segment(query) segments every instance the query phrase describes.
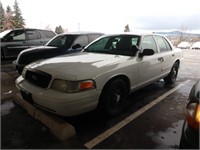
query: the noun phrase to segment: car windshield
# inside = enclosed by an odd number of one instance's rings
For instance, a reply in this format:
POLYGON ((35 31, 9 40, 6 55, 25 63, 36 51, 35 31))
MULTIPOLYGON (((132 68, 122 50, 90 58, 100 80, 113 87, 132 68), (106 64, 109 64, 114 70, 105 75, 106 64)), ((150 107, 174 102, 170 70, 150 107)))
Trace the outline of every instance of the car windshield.
POLYGON ((133 51, 132 51, 134 46, 138 46, 140 41, 140 36, 136 35, 119 35, 115 36, 108 36, 101 38, 97 41, 88 46, 84 51, 88 52, 99 53, 104 53, 118 55, 132 55, 133 51))
POLYGON ((6 30, 0 33, 0 38, 3 38, 6 34, 10 32, 12 30, 6 30))
POLYGON ((60 47, 70 48, 76 37, 75 35, 61 35, 57 36, 47 43, 47 46, 60 47))

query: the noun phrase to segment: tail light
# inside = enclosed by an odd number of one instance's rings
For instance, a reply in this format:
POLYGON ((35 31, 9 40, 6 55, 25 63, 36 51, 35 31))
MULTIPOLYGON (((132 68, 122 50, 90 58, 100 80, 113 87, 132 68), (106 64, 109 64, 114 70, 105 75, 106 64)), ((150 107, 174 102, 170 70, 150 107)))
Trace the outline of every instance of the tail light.
POLYGON ((193 128, 199 130, 200 118, 200 105, 197 103, 192 103, 188 104, 187 108, 186 117, 189 125, 193 128))

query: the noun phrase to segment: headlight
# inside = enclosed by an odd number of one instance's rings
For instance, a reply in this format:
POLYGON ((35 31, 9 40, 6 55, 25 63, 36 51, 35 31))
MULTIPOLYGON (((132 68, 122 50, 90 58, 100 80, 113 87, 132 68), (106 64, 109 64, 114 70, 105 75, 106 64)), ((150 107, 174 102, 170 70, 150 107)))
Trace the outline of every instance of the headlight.
POLYGON ((25 78, 25 76, 27 69, 25 66, 22 72, 22 77, 25 78))
POLYGON ((200 105, 197 103, 192 103, 188 104, 187 108, 187 112, 186 117, 189 125, 194 128, 197 129, 199 129, 200 117, 200 105))
POLYGON ((52 84, 51 87, 53 89, 64 92, 69 93, 71 93, 83 91, 93 89, 96 87, 95 84, 96 83, 92 80, 76 81, 68 81, 59 79, 55 79, 52 84))

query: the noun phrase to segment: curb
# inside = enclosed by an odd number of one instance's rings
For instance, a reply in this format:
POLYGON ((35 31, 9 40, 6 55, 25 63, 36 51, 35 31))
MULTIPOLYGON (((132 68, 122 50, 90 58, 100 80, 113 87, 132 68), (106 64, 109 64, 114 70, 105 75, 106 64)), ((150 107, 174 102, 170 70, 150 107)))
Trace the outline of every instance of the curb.
POLYGON ((75 129, 72 125, 68 123, 63 120, 62 121, 58 118, 54 117, 50 117, 50 116, 44 113, 32 105, 28 102, 24 100, 23 99, 20 94, 16 94, 14 97, 14 101, 26 110, 30 116, 31 115, 35 120, 39 120, 42 123, 48 128, 49 128, 52 133, 59 139, 62 141, 66 141, 73 137, 75 137, 76 133, 75 129))

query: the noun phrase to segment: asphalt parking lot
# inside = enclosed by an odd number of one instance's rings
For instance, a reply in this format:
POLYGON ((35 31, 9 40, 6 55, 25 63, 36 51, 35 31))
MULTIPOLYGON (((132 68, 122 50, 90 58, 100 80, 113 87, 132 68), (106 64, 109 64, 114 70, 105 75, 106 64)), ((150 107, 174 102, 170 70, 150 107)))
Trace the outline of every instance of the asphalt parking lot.
POLYGON ((130 95, 128 104, 126 109, 120 116, 113 118, 107 118, 94 111, 86 114, 74 117, 55 117, 71 124, 75 128, 76 132, 75 136, 65 141, 60 140, 44 125, 39 121, 33 118, 20 106, 15 103, 16 94, 19 92, 15 87, 14 82, 18 75, 15 71, 12 65, 12 59, 2 60, 1 63, 1 149, 64 149, 88 149, 92 148, 97 149, 153 149, 157 148, 174 149, 178 148, 184 116, 186 101, 191 88, 198 78, 200 80, 200 50, 183 50, 183 59, 177 80, 177 82, 173 85, 165 85, 163 79, 130 95))

